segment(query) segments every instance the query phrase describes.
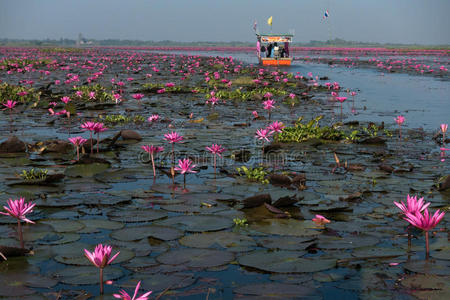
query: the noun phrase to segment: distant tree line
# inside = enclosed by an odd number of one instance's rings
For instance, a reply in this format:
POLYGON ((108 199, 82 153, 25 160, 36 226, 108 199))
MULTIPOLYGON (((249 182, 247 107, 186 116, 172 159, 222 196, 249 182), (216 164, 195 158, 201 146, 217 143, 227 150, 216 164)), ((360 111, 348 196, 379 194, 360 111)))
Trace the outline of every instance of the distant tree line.
MULTIPOLYGON (((239 41, 221 42, 204 41, 190 42, 182 42, 166 40, 160 41, 125 40, 117 39, 108 39, 102 40, 88 39, 88 41, 93 42, 88 46, 169 46, 190 46, 207 47, 221 46, 244 47, 250 47, 256 44, 253 42, 243 42, 239 41)), ((408 44, 391 44, 373 43, 353 41, 349 41, 338 38, 333 39, 333 40, 321 41, 312 40, 306 43, 299 42, 293 43, 293 46, 314 47, 372 47, 405 48, 420 48, 449 49, 450 45, 430 45, 408 44)), ((48 46, 71 47, 75 47, 78 41, 71 39, 61 38, 59 39, 48 39, 40 40, 34 39, 30 40, 24 39, 0 39, 0 46, 34 46, 43 47, 48 46)))

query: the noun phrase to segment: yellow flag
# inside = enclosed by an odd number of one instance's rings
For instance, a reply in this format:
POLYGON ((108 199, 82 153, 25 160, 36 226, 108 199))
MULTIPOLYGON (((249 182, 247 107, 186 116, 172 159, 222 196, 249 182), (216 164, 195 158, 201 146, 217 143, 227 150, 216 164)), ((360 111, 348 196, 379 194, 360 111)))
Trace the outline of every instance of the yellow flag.
POLYGON ((272 26, 272 16, 270 16, 267 21, 268 25, 271 26, 272 26))

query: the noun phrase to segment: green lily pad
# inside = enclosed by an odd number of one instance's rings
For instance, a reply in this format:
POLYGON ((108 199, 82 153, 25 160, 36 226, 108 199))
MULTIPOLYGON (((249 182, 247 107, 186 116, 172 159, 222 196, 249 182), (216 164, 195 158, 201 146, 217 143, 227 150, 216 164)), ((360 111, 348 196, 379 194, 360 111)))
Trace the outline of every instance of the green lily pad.
POLYGON ((405 250, 391 248, 381 247, 364 247, 362 248, 356 249, 352 252, 352 256, 362 258, 385 258, 401 256, 406 254, 405 250))
MULTIPOLYGON (((99 274, 99 269, 94 266, 75 266, 71 267, 67 267, 61 270, 59 270, 53 273, 53 276, 58 279, 61 283, 73 285, 91 285, 100 283, 99 274)), ((121 269, 115 267, 107 266, 104 270, 103 280, 116 280, 124 275, 121 269)))
POLYGON ((77 232, 82 233, 90 233, 99 232, 101 228, 102 229, 111 230, 115 230, 120 229, 124 227, 124 224, 119 222, 101 219, 83 219, 85 220, 80 220, 78 221, 86 226, 82 229, 77 232))
POLYGON ((422 260, 418 261, 414 261, 408 262, 404 264, 404 268, 412 272, 430 275, 434 275, 449 276, 450 274, 450 261, 446 260, 422 260))
POLYGON ((315 227, 311 221, 303 221, 292 219, 266 219, 251 224, 249 227, 249 230, 258 232, 266 234, 271 234, 287 236, 312 236, 319 235, 320 231, 314 229, 315 227))
POLYGON ((84 228, 86 226, 80 222, 73 220, 64 220, 56 219, 50 220, 52 219, 48 219, 46 220, 41 220, 40 223, 50 225, 57 232, 61 232, 59 233, 66 232, 75 232, 80 230, 84 228))
POLYGON ((164 220, 154 222, 159 225, 173 226, 188 231, 193 232, 216 231, 229 228, 233 226, 232 220, 226 217, 214 215, 184 215, 172 217, 164 220))
POLYGON ((317 247, 321 249, 350 249, 368 246, 376 245, 379 241, 377 238, 368 236, 361 235, 359 236, 347 236, 343 238, 337 237, 325 236, 321 236, 318 242, 317 247))
MULTIPOLYGON (((163 274, 153 274, 149 275, 145 274, 139 274, 135 275, 141 280, 141 285, 142 289, 149 291, 159 292, 168 289, 174 290, 183 288, 187 287, 191 285, 196 281, 196 277, 191 274, 179 273, 167 274, 163 274)), ((138 280, 133 280, 130 286, 135 286, 137 281, 138 280)))
POLYGON ((127 227, 123 229, 118 230, 111 233, 111 237, 118 240, 123 241, 132 241, 139 240, 145 238, 152 237, 161 240, 167 241, 177 239, 183 235, 183 231, 170 227, 166 226, 154 225, 146 225, 144 226, 139 226, 127 227))
POLYGON ((442 276, 418 274, 414 274, 404 278, 400 282, 402 286, 410 290, 414 290, 414 296, 420 299, 428 300, 430 299, 434 299, 438 300, 443 299, 450 299, 450 285, 448 276, 442 276))
POLYGON ((97 174, 101 173, 108 169, 110 165, 105 163, 92 163, 90 164, 77 164, 66 168, 65 175, 69 177, 92 177, 97 174))
MULTIPOLYGON (((93 264, 85 257, 83 249, 80 251, 76 251, 72 253, 67 253, 63 255, 58 255, 54 257, 55 261, 68 265, 88 266, 93 264)), ((120 251, 120 253, 112 263, 112 264, 116 264, 128 261, 135 257, 135 253, 130 250, 121 248, 113 248, 113 254, 114 254, 120 251)), ((89 247, 89 251, 93 251, 92 247, 89 247)))
POLYGON ((146 210, 145 209, 133 210, 128 209, 126 210, 115 210, 107 213, 110 220, 129 223, 153 221, 167 217, 167 212, 162 211, 154 209, 146 210))
POLYGON ((162 264, 175 265, 183 264, 189 267, 198 268, 210 268, 225 265, 229 263, 234 259, 234 255, 230 252, 218 250, 206 249, 177 249, 162 254, 155 259, 162 264))
POLYGON ((195 248, 204 248, 217 247, 227 248, 227 250, 235 252, 245 251, 249 251, 250 247, 255 247, 256 245, 255 241, 250 237, 231 232, 220 231, 218 232, 209 232, 185 236, 179 240, 179 243, 185 246, 195 248))
POLYGON ((257 243, 261 246, 268 249, 292 250, 303 250, 313 243, 314 238, 310 237, 301 237, 285 236, 287 237, 281 236, 269 236, 267 237, 262 237, 257 239, 257 243))
POLYGON ((330 269, 336 266, 336 259, 308 258, 303 258, 301 257, 307 253, 303 251, 273 251, 259 250, 239 257, 238 261, 240 265, 250 267, 269 272, 284 273, 308 273, 321 271, 330 269))
POLYGON ((315 288, 302 285, 289 284, 281 283, 258 283, 254 284, 244 285, 233 290, 233 294, 246 295, 253 295, 258 296, 258 299, 266 299, 265 297, 272 299, 296 299, 311 296, 317 294, 317 290, 315 288))

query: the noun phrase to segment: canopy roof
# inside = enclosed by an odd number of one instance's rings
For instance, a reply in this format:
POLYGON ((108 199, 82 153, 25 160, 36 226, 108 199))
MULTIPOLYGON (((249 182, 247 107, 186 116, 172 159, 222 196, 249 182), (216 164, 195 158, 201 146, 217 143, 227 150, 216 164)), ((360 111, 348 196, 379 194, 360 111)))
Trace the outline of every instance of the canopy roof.
POLYGON ((276 42, 291 42, 292 40, 293 34, 255 34, 257 35, 257 39, 261 41, 262 42, 271 42, 269 43, 276 42))

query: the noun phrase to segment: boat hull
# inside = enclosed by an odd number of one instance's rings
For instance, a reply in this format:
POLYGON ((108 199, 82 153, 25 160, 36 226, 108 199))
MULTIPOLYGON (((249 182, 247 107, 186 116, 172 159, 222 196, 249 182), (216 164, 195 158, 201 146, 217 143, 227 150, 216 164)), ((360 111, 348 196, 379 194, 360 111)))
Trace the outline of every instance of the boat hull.
POLYGON ((261 64, 265 66, 290 66, 291 64, 292 58, 277 58, 279 59, 273 58, 261 58, 260 61, 261 64))

